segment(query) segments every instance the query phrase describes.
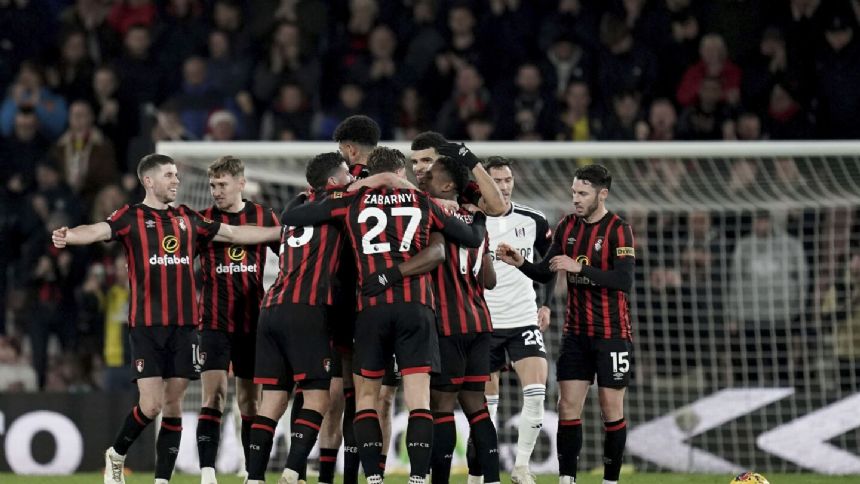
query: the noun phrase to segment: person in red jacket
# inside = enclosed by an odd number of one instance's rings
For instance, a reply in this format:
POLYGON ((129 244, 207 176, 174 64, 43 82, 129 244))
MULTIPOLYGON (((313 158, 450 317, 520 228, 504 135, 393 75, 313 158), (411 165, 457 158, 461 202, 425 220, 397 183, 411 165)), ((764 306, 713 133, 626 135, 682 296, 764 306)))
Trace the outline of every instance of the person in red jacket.
POLYGON ((677 91, 677 99, 680 105, 685 107, 691 105, 696 101, 701 83, 705 77, 715 77, 720 80, 722 89, 722 100, 729 104, 736 105, 740 98, 741 69, 729 60, 726 46, 722 37, 718 34, 707 34, 701 39, 699 51, 700 55, 700 60, 686 70, 677 91))

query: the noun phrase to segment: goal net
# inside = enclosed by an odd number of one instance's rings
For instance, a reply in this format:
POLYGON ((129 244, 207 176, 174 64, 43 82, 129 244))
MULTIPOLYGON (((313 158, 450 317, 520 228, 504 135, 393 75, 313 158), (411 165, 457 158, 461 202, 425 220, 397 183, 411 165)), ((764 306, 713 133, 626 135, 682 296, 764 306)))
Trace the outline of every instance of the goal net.
MULTIPOLYGON (((860 419, 860 224, 860 142, 758 143, 501 143, 470 143, 478 156, 502 155, 514 160, 514 200, 544 212, 552 227, 571 207, 570 185, 576 168, 597 161, 611 170, 613 181, 607 207, 632 224, 638 261, 631 306, 634 333, 633 374, 626 401, 626 417, 630 425, 625 463, 636 469, 727 473, 752 468, 765 472, 860 473, 860 458, 856 454, 860 419)), ((321 152, 337 150, 335 143, 163 143, 157 151, 173 156, 181 165, 182 183, 180 201, 200 210, 211 204, 205 168, 219 155, 236 155, 246 163, 249 196, 278 210, 303 187, 306 160, 321 152)), ((554 377, 565 307, 565 288, 557 285, 552 324, 544 337, 551 365, 544 428, 531 462, 535 473, 557 473, 555 445, 557 385, 554 377)), ((503 466, 511 469, 515 455, 517 420, 522 397, 514 375, 503 375, 498 425, 503 466)), ((591 390, 583 412, 584 438, 580 470, 602 469, 602 427, 595 387, 591 390)), ((405 449, 401 443, 406 421, 403 407, 398 405, 389 464, 408 469, 405 449)), ((460 420, 455 466, 464 464, 464 446, 468 425, 460 420)), ((185 407, 193 414, 200 401, 199 387, 194 388, 185 407)), ((384 143, 408 153, 408 144, 384 143)))

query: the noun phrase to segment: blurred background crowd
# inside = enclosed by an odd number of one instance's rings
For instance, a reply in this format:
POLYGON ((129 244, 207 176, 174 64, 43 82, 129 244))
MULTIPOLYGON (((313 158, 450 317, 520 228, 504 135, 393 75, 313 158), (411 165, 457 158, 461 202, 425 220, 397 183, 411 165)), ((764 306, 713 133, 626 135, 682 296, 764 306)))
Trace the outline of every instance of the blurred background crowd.
MULTIPOLYGON (((666 140, 860 139, 860 42, 857 38, 860 0, 251 0, 3 0, 0 7, 0 277, 0 389, 77 391, 127 387, 124 325, 127 308, 125 263, 117 246, 57 251, 51 247, 49 233, 55 227, 102 220, 126 201, 141 198, 134 170, 139 159, 162 140, 329 140, 338 123, 350 114, 368 114, 380 124, 384 139, 407 140, 429 128, 456 140, 666 140)), ((634 229, 643 241, 657 240, 677 248, 688 242, 710 247, 713 237, 733 238, 720 255, 729 266, 736 242, 753 232, 755 223, 734 234, 690 214, 673 218, 671 224, 647 224, 634 229)), ((673 272, 684 260, 660 261, 668 270, 649 273, 649 285, 664 291, 688 276, 673 272)), ((796 270, 817 273, 818 266, 802 230, 794 231, 810 264, 796 270)), ((845 225, 856 235, 857 216, 850 211, 821 217, 845 225)), ((657 167, 658 177, 679 180, 684 176, 669 165, 657 167)), ((860 274, 860 261, 844 253, 852 268, 860 274)), ((750 169, 738 164, 738 176, 750 178, 750 169)), ((846 295, 859 291, 839 286, 846 295)))

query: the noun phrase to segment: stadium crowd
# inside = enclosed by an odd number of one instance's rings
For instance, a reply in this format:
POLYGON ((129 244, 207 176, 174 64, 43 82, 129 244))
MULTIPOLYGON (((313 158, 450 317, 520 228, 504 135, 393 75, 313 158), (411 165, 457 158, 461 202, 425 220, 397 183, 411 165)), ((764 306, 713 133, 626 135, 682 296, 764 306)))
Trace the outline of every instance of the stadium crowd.
MULTIPOLYGON (((116 206, 143 198, 133 171, 139 159, 162 140, 330 140, 337 123, 356 113, 368 114, 380 124, 384 139, 410 140, 418 133, 431 128, 454 140, 682 140, 839 139, 860 137, 860 90, 860 42, 857 38, 860 0, 759 0, 700 2, 692 0, 490 0, 483 2, 432 0, 206 0, 62 0, 42 1, 15 0, 0 9, 0 239, 0 391, 129 389, 125 329, 128 294, 124 259, 116 244, 59 251, 51 247, 49 235, 54 228, 105 219, 116 206)), ((728 299, 728 278, 746 263, 730 257, 756 227, 771 235, 769 214, 755 214, 746 222, 715 220, 707 212, 671 216, 628 213, 650 272, 637 271, 636 302, 639 314, 677 314, 671 292, 703 290, 720 294, 693 299, 714 309, 728 299), (714 278, 714 284, 687 284, 695 278, 714 278), (717 260, 720 268, 695 271, 717 260)), ((797 321, 802 311, 844 319, 860 310, 856 289, 841 271, 860 272, 858 213, 835 210, 789 216, 776 258, 799 253, 791 283, 810 288, 818 301, 802 308, 786 303, 778 320, 797 321), (819 261, 812 253, 840 259, 819 261)), ((837 356, 856 373, 859 327, 840 340, 837 356)), ((638 328, 653 335, 682 330, 686 321, 653 321, 638 328)), ((754 183, 757 176, 738 163, 738 184, 754 183)), ((743 320, 714 325, 736 331, 743 320)), ((785 332, 803 331, 787 323, 785 332)))

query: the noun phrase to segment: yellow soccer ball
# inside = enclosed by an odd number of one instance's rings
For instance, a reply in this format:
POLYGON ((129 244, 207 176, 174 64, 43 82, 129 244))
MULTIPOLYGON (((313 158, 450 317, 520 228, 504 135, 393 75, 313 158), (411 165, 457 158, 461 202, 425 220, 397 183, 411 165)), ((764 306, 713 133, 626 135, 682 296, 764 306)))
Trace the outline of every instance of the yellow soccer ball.
POLYGON ((765 477, 760 474, 752 472, 745 472, 735 477, 729 484, 769 484, 769 481, 765 477))

